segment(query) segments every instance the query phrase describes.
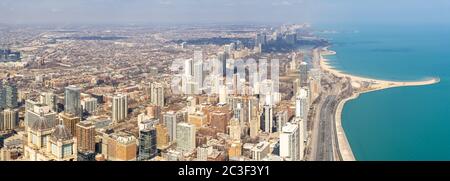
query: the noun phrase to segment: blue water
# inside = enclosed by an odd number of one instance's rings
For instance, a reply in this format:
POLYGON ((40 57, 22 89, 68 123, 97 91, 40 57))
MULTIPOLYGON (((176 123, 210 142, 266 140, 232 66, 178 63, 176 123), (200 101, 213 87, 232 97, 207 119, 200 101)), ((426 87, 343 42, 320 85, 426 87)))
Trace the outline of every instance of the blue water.
POLYGON ((330 49, 337 51, 337 55, 328 57, 332 65, 339 69, 352 74, 381 79, 396 80, 419 80, 431 77, 439 77, 442 81, 435 85, 415 87, 404 87, 378 91, 361 95, 358 99, 350 101, 345 105, 342 116, 343 126, 352 149, 357 160, 450 160, 450 26, 439 26, 374 26, 346 27, 338 30, 337 34, 327 34, 321 35, 328 37, 333 44, 330 49))

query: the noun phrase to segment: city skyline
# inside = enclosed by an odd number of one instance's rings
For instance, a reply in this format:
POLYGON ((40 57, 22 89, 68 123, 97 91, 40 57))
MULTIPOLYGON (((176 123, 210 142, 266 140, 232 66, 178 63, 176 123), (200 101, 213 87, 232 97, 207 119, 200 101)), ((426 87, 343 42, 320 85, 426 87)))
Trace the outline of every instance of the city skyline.
POLYGON ((450 15, 447 10, 450 6, 450 1, 438 0, 426 3, 422 0, 402 0, 393 2, 388 0, 368 1, 346 0, 342 1, 322 0, 245 0, 241 1, 227 0, 208 1, 204 0, 185 1, 181 0, 133 0, 129 1, 117 0, 74 0, 70 1, 46 0, 37 1, 29 0, 5 0, 0 3, 0 21, 7 24, 57 24, 61 25, 82 24, 152 24, 156 25, 167 24, 241 23, 301 23, 305 22, 321 24, 384 23, 393 24, 432 23, 449 24, 450 20, 442 18, 450 15))

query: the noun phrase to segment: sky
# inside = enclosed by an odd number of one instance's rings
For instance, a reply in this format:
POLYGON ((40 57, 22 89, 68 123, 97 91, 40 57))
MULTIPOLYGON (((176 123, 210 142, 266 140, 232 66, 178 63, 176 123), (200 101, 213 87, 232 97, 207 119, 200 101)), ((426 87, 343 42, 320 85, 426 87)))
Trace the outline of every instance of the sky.
POLYGON ((61 24, 105 24, 138 23, 159 23, 180 24, 194 23, 198 24, 207 23, 245 23, 249 22, 260 23, 340 23, 450 23, 450 0, 0 0, 0 23, 15 24, 61 24))

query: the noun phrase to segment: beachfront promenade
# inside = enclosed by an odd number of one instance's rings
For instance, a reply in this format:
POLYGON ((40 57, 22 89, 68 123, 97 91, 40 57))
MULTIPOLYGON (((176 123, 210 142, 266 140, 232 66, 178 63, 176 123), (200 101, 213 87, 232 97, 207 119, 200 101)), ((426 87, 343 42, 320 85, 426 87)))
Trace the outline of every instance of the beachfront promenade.
POLYGON ((320 115, 332 114, 332 116, 323 116, 319 117, 318 128, 322 129, 324 125, 330 125, 328 121, 332 122, 332 127, 325 130, 318 130, 316 134, 318 135, 316 139, 318 140, 315 146, 315 159, 322 160, 333 160, 352 161, 356 160, 354 156, 342 125, 341 118, 342 111, 347 101, 358 98, 360 94, 380 90, 397 87, 412 86, 421 86, 435 84, 439 82, 439 78, 430 78, 425 80, 406 82, 382 80, 375 79, 352 75, 337 70, 329 64, 328 60, 323 56, 336 54, 337 53, 326 48, 319 50, 320 61, 319 64, 322 71, 331 74, 337 78, 347 80, 350 82, 351 88, 351 94, 347 95, 342 95, 343 90, 339 90, 339 83, 337 83, 337 88, 333 88, 333 93, 341 96, 333 96, 333 100, 327 100, 326 103, 337 101, 337 105, 331 104, 332 111, 327 103, 323 110, 322 108, 320 115), (322 145, 332 151, 332 153, 322 153, 324 149, 319 146, 322 145), (327 139, 322 138, 320 135, 325 135, 327 134, 322 132, 331 132, 327 139), (322 159, 323 155, 333 155, 333 157, 326 159, 322 159), (333 146, 327 146, 327 144, 331 144, 333 146))

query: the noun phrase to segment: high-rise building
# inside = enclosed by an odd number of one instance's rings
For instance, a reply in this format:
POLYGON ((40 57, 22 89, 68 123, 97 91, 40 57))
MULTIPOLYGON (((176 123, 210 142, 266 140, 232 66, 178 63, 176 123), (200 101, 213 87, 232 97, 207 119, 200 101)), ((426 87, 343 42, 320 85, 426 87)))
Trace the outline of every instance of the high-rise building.
POLYGON ((197 86, 194 92, 196 94, 201 94, 201 92, 203 88, 203 80, 204 82, 203 75, 203 64, 202 60, 199 60, 194 63, 194 69, 193 74, 194 72, 193 80, 196 84, 197 86))
POLYGON ((197 161, 207 161, 208 157, 208 153, 211 147, 205 146, 207 145, 201 145, 203 146, 199 146, 197 149, 197 161))
POLYGON ((77 142, 76 138, 72 136, 72 135, 67 128, 63 125, 58 125, 54 128, 53 132, 50 137, 47 146, 47 152, 49 156, 49 160, 62 161, 76 161, 77 159, 77 142))
POLYGON ((115 123, 121 122, 127 118, 128 109, 128 105, 127 96, 122 94, 120 94, 113 97, 112 108, 112 122, 115 123))
POLYGON ((234 118, 230 120, 229 131, 230 139, 235 140, 240 140, 241 138, 241 127, 239 121, 240 120, 238 120, 234 118))
POLYGON ((187 77, 191 77, 195 74, 193 72, 194 70, 194 65, 193 61, 194 63, 193 59, 186 59, 184 63, 184 72, 187 77))
POLYGON ((233 157, 238 157, 242 155, 242 143, 238 141, 236 141, 232 143, 231 144, 228 150, 228 154, 230 158, 233 157))
POLYGON ((286 110, 285 110, 278 112, 275 117, 275 123, 276 131, 278 132, 282 131, 281 130, 285 125, 288 121, 288 114, 286 110))
POLYGON ((259 161, 265 158, 270 152, 270 146, 269 142, 265 141, 264 141, 257 144, 251 149, 252 157, 253 160, 259 161))
POLYGON ((65 112, 68 113, 81 117, 82 115, 82 110, 80 97, 81 91, 81 89, 75 86, 72 85, 65 88, 65 112))
POLYGON ((173 143, 174 142, 175 142, 177 135, 177 114, 174 112, 172 111, 168 111, 170 112, 166 112, 163 116, 163 123, 166 127, 168 131, 169 137, 169 142, 173 143))
POLYGON ((228 122, 229 117, 226 113, 217 111, 216 112, 212 112, 210 116, 210 121, 211 127, 217 131, 222 133, 226 133, 228 122))
POLYGON ((282 128, 282 131, 280 135, 280 155, 281 157, 291 161, 296 161, 300 160, 300 144, 301 142, 299 132, 298 125, 289 123, 287 123, 287 125, 282 128))
POLYGON ((219 52, 217 56, 218 60, 221 64, 222 72, 222 76, 226 76, 227 66, 226 66, 227 64, 228 54, 227 54, 224 52, 219 52))
POLYGON ((265 45, 267 40, 267 37, 265 33, 258 33, 256 37, 255 44, 256 45, 265 45))
POLYGON ((207 123, 207 116, 201 112, 196 112, 188 114, 188 123, 192 124, 196 126, 196 128, 200 128, 207 123))
POLYGON ((46 105, 50 107, 50 108, 53 112, 57 112, 57 110, 56 95, 54 93, 50 92, 44 92, 40 94, 40 103, 46 105))
POLYGON ((161 107, 156 105, 151 105, 147 107, 146 108, 147 116, 151 119, 156 118, 160 118, 161 112, 161 107))
POLYGON ((127 133, 121 132, 117 132, 119 133, 105 134, 103 140, 103 144, 105 144, 104 148, 102 148, 102 154, 107 157, 106 158, 107 160, 116 161, 132 161, 136 160, 137 156, 136 157, 137 150, 136 139, 134 136, 127 133))
POLYGON ((33 122, 33 123, 27 131, 27 144, 24 145, 24 159, 29 161, 48 160, 44 154, 43 154, 46 150, 47 149, 48 141, 50 138, 50 136, 53 132, 53 126, 51 122, 44 117, 39 117, 41 118, 37 120, 33 122))
POLYGON ((97 99, 92 97, 88 97, 90 98, 86 98, 82 100, 81 101, 81 106, 82 104, 83 111, 88 113, 91 114, 95 112, 97 108, 97 99))
POLYGON ((16 108, 18 106, 17 97, 17 86, 11 82, 6 82, 6 83, 3 87, 3 88, 5 92, 5 107, 8 108, 16 108))
POLYGON ((299 158, 301 161, 304 157, 304 154, 306 146, 307 136, 306 121, 301 119, 296 118, 293 123, 296 123, 298 125, 299 133, 299 140, 300 144, 299 149, 299 158))
POLYGON ((139 151, 138 160, 149 160, 157 156, 157 135, 155 127, 152 126, 154 125, 145 124, 144 125, 140 127, 139 134, 139 151))
POLYGON ((309 110, 309 98, 308 91, 305 89, 300 89, 299 94, 296 98, 296 108, 295 117, 298 119, 302 120, 301 123, 304 124, 300 127, 303 128, 300 132, 302 133, 304 138, 308 137, 307 136, 306 134, 308 133, 306 131, 307 127, 307 118, 309 110))
POLYGON ((3 83, 4 82, 0 81, 0 109, 2 109, 6 107, 6 96, 5 89, 3 87, 3 83))
POLYGON ((160 107, 164 107, 165 103, 164 96, 164 88, 162 84, 160 83, 151 83, 150 86, 150 93, 151 91, 150 97, 150 101, 151 103, 160 107))
POLYGON ((9 109, 9 108, 2 111, 0 111, 0 131, 5 130, 13 130, 17 128, 18 126, 19 121, 19 117, 18 110, 16 109, 9 109))
POLYGON ((51 127, 55 126, 57 123, 56 119, 57 115, 57 113, 53 111, 52 111, 50 107, 31 100, 26 100, 25 103, 25 128, 27 129, 33 125, 37 120, 43 119, 47 120, 50 124, 51 127))
POLYGON ((254 139, 255 138, 257 137, 260 129, 259 123, 260 123, 259 119, 258 118, 256 119, 251 119, 250 122, 250 138, 254 139))
POLYGON ((68 113, 61 113, 60 116, 62 125, 64 125, 69 131, 71 135, 75 136, 76 130, 76 126, 80 121, 81 123, 81 118, 75 115, 68 113))
POLYGON ((91 122, 87 121, 83 121, 76 124, 76 129, 75 134, 77 138, 78 147, 78 151, 83 153, 94 152, 95 152, 95 125, 91 122))
POLYGON ((301 62, 300 65, 300 86, 303 87, 307 87, 308 85, 308 66, 307 68, 308 64, 305 62, 301 62))
POLYGON ((264 104, 262 117, 261 122, 261 130, 264 132, 268 133, 272 133, 273 123, 273 107, 270 105, 265 105, 264 104))
POLYGON ((156 128, 157 148, 160 149, 164 149, 168 147, 169 145, 170 140, 168 131, 167 127, 162 124, 158 124, 154 127, 156 128))
POLYGON ((177 143, 177 150, 187 153, 194 151, 194 150, 196 147, 196 138, 195 140, 196 133, 196 129, 194 125, 187 123, 183 123, 185 122, 181 123, 178 123, 177 126, 176 137, 177 143))

